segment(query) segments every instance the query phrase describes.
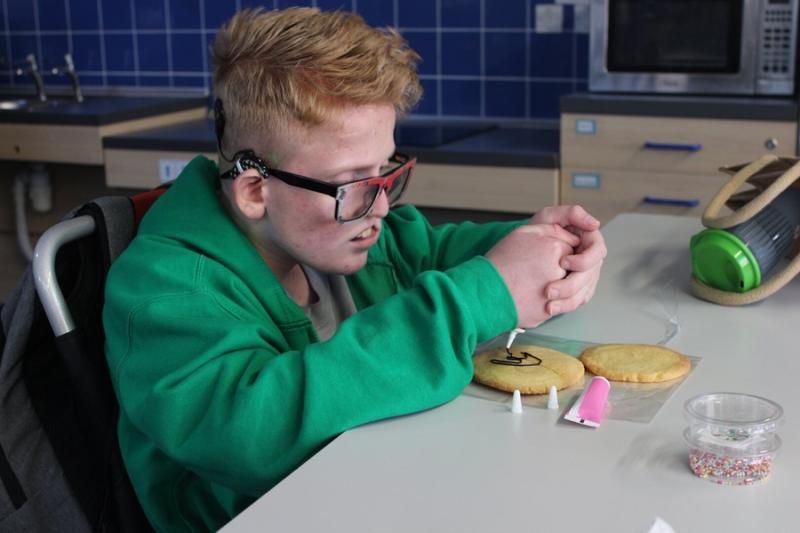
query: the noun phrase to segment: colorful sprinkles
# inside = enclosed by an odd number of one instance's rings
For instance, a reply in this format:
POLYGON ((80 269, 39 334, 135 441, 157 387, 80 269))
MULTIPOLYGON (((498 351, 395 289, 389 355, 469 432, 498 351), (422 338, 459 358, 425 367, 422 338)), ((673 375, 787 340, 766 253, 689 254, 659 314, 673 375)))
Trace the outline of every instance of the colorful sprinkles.
POLYGON ((691 448, 689 456, 689 464, 692 471, 698 476, 709 480, 721 485, 751 485, 766 479, 771 473, 774 456, 770 454, 747 456, 739 456, 721 455, 695 448, 691 448))

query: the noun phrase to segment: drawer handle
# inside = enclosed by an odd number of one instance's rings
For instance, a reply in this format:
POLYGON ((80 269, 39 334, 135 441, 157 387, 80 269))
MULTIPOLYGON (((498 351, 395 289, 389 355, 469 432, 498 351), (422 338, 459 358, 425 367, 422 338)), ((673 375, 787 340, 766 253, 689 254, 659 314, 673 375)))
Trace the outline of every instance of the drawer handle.
POLYGON ((660 143, 647 141, 643 144, 645 149, 658 150, 665 150, 682 151, 697 152, 702 150, 702 144, 693 143, 686 144, 678 143, 660 143))
POLYGON ((696 207, 700 205, 700 199, 688 199, 666 198, 650 196, 645 196, 642 201, 647 204, 660 205, 666 205, 690 207, 696 207))

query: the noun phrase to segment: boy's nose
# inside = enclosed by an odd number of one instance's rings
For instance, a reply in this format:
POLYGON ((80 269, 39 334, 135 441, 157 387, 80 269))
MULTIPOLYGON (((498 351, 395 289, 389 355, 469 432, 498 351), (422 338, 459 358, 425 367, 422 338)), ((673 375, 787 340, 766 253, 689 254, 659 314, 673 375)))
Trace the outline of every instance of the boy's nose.
POLYGON ((387 194, 386 189, 382 187, 370 211, 370 215, 373 216, 383 218, 388 214, 389 208, 389 203, 387 194))

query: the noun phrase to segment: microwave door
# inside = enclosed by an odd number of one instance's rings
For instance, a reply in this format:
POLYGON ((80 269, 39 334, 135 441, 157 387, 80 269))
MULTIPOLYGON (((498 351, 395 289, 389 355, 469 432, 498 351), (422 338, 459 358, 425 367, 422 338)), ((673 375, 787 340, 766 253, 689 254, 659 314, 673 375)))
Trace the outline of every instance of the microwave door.
POLYGON ((743 31, 745 21, 759 20, 757 2, 741 0, 592 0, 590 48, 590 89, 599 91, 676 93, 753 94, 755 90, 756 39, 754 33, 743 31))

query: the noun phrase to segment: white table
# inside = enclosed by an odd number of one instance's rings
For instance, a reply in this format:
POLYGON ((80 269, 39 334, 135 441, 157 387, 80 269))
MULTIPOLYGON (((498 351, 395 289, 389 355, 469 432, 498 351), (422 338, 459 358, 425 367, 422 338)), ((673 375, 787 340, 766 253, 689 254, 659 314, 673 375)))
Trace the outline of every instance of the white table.
POLYGON ((225 532, 264 531, 530 532, 645 532, 659 515, 679 533, 730 531, 753 532, 800 532, 800 386, 800 345, 800 278, 763 302, 747 307, 724 307, 697 300, 689 292, 689 236, 701 229, 698 219, 630 214, 617 217, 603 230, 610 251, 596 295, 588 306, 540 327, 540 333, 597 342, 657 342, 664 334, 666 315, 654 299, 658 287, 675 285, 681 331, 667 346, 703 359, 648 425, 608 419, 596 430, 560 421, 557 412, 528 406, 521 415, 511 414, 506 405, 463 395, 447 405, 421 413, 371 424, 343 434, 230 523, 225 532), (693 395, 716 391, 747 392, 772 399, 784 407, 786 422, 778 432, 784 441, 771 478, 764 483, 745 487, 720 486, 694 476, 687 466, 687 450, 682 439, 684 402, 693 395))

